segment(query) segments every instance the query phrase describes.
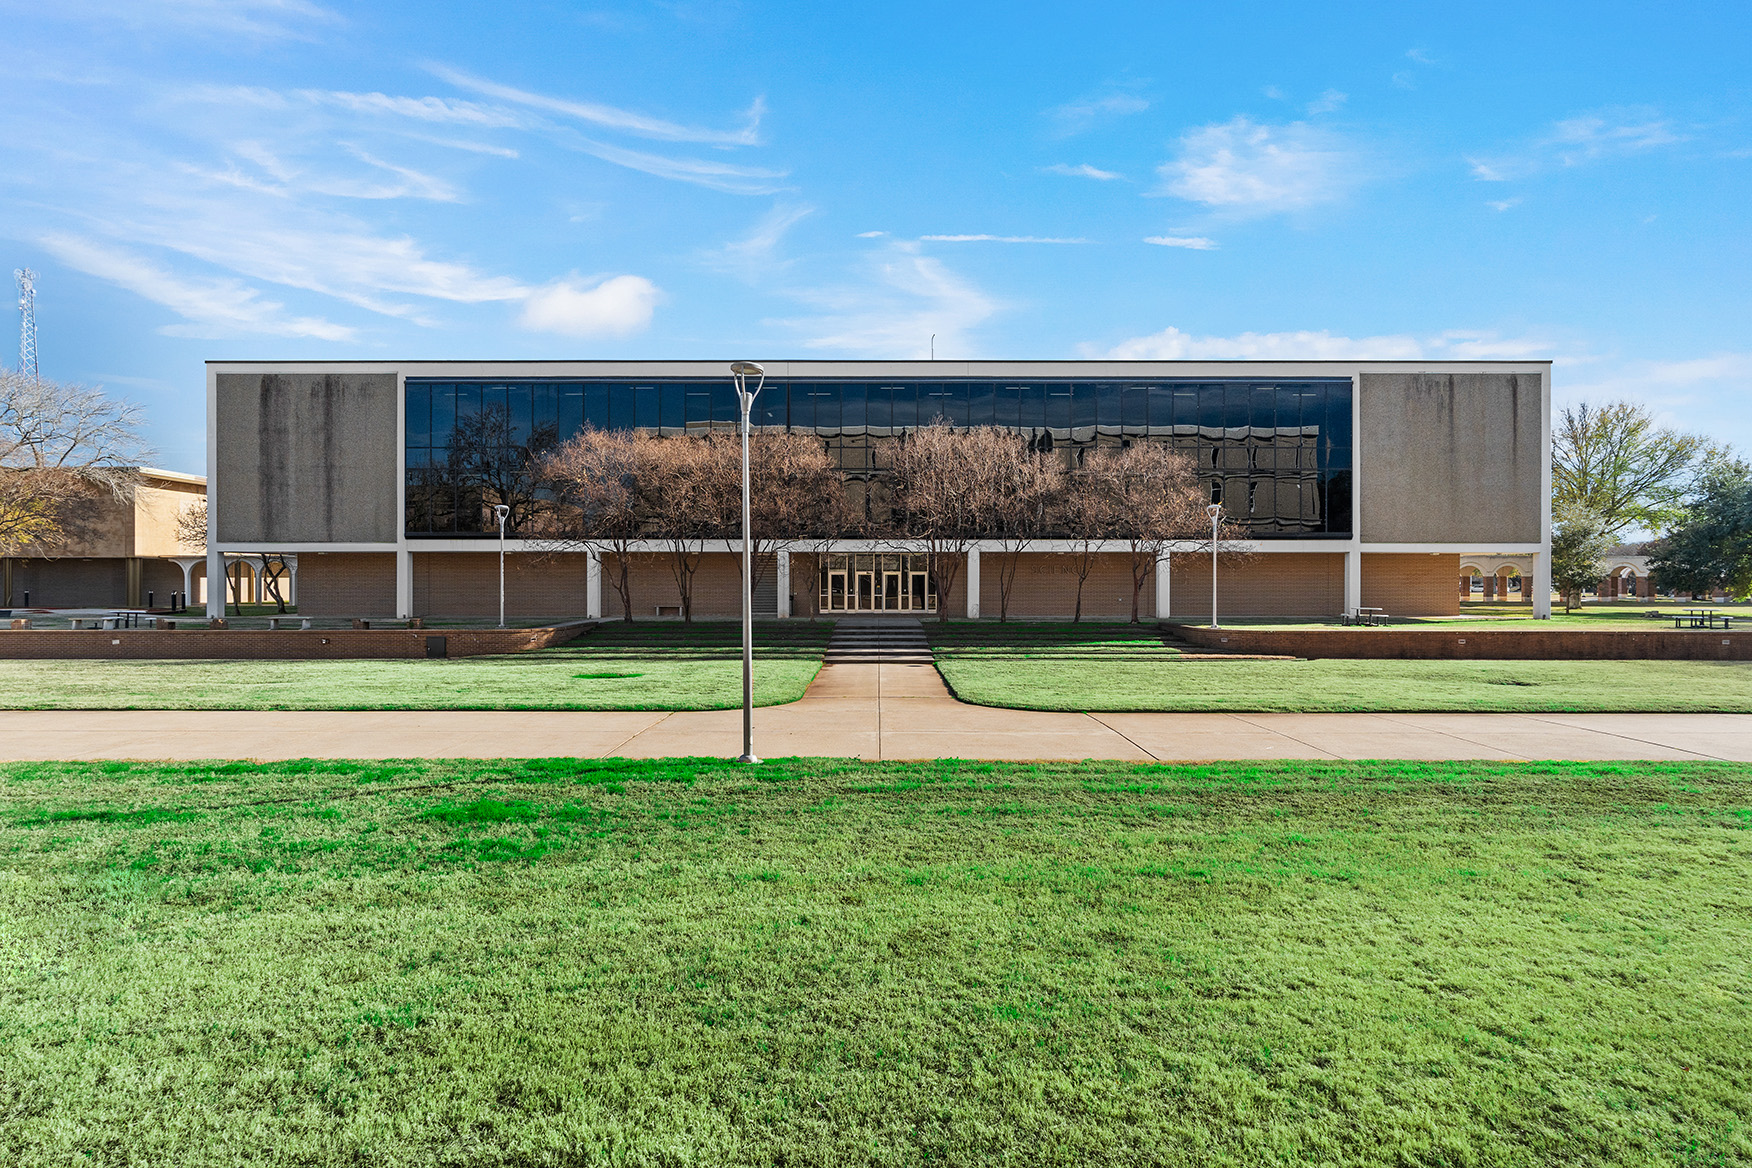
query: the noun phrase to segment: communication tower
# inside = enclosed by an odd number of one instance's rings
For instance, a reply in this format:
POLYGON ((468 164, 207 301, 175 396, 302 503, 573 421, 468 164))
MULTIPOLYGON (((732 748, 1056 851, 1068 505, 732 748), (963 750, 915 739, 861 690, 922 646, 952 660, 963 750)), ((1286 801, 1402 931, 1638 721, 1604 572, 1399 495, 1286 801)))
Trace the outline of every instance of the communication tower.
POLYGON ((16 269, 14 273, 18 289, 18 304, 20 313, 19 368, 20 374, 28 376, 34 381, 40 380, 38 364, 34 307, 36 273, 28 268, 16 269))

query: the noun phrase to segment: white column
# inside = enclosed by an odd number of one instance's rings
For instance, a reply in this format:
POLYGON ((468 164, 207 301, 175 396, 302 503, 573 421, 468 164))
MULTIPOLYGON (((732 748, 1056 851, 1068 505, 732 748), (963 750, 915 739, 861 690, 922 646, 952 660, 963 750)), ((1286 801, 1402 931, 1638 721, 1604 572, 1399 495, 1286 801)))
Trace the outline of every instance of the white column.
POLYGON ((978 619, 980 615, 979 597, 980 593, 980 552, 977 546, 969 548, 967 553, 965 579, 966 603, 966 615, 968 619, 978 619))
POLYGON ((587 552, 586 615, 588 619, 597 620, 602 619, 602 563, 599 551, 591 547, 587 552))
POLYGON ((225 573, 225 562, 223 553, 209 544, 207 555, 207 598, 206 607, 207 615, 211 618, 224 617, 226 609, 227 583, 225 573))
POLYGON ((196 561, 186 557, 176 562, 181 569, 183 577, 183 585, 182 594, 185 600, 185 604, 193 604, 192 589, 192 570, 196 561))
POLYGON ((1345 553, 1344 598, 1344 606, 1346 613, 1354 615, 1361 606, 1362 592, 1362 554, 1360 549, 1353 548, 1345 553))
MULTIPOLYGON (((1534 619, 1551 619, 1551 582, 1550 559, 1548 551, 1535 554, 1531 582, 1533 611, 1534 619)), ((1523 583, 1525 587, 1530 582, 1524 579, 1523 583)))
POLYGON ((1157 622, 1168 620, 1171 611, 1170 572, 1170 553, 1165 550, 1157 555, 1155 567, 1155 607, 1157 622))
POLYGON ((790 551, 781 550, 776 553, 777 603, 777 617, 788 619, 791 615, 790 590, 790 551))
POLYGON ((401 547, 396 550, 396 615, 398 619, 407 619, 413 615, 414 599, 414 584, 412 554, 407 548, 401 547))
POLYGON ((288 572, 288 578, 287 589, 288 605, 295 608, 297 603, 298 558, 294 553, 287 562, 288 572))

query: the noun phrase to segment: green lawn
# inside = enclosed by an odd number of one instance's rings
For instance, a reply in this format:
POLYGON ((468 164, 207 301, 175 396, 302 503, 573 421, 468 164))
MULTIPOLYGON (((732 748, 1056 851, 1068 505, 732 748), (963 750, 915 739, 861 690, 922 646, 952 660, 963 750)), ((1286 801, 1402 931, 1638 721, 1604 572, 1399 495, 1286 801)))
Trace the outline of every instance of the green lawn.
POLYGON ((1752 782, 1741 767, 1673 764, 1323 764, 1213 766, 775 763, 750 771, 719 762, 541 762, 518 763, 42 764, 0 766, 0 1160, 9 1165, 1063 1164, 1729 1164, 1752 1160, 1752 782))
MULTIPOLYGON (((1739 618, 1752 619, 1752 608, 1745 605, 1717 605, 1704 602, 1657 600, 1588 603, 1567 614, 1557 602, 1548 620, 1533 620, 1531 606, 1518 604, 1462 602, 1459 616, 1413 617, 1391 616, 1391 623, 1380 628, 1435 627, 1444 629, 1471 628, 1548 630, 1552 628, 1573 629, 1651 630, 1672 629, 1672 616, 1693 609, 1712 609, 1739 618), (1646 612, 1660 611, 1661 619, 1647 618, 1646 612)), ((1268 618, 1224 617, 1222 623, 1228 627, 1299 629, 1343 627, 1337 619, 1290 621, 1268 618)))
POLYGON ((1175 657, 1180 651, 1164 644, 1162 628, 1156 625, 1100 621, 987 621, 924 621, 925 634, 937 660, 964 659, 1036 659, 1063 660, 1085 658, 1148 660, 1175 657))
MULTIPOLYGON (((146 660, 0 661, 0 709, 460 709, 694 710, 741 706, 740 624, 730 622, 670 622, 607 623, 558 648, 511 655, 437 660, 258 661, 146 660)), ((781 704, 799 700, 819 669, 822 651, 832 631, 830 622, 775 622, 756 625, 755 704, 781 704)))
POLYGON ((1091 711, 1607 711, 1752 712, 1752 663, 1675 661, 1410 661, 1406 660, 1216 661, 1092 661, 1076 665, 952 657, 938 661, 939 670, 960 700, 976 704, 1027 709, 1091 711))
MULTIPOLYGON (((692 710, 740 707, 742 699, 740 659, 615 655, 565 648, 518 655, 440 660, 292 661, 0 661, 0 709, 295 709, 338 710, 459 709, 692 710)), ((762 659, 755 666, 755 703, 762 706, 797 701, 819 669, 819 659, 762 659)))

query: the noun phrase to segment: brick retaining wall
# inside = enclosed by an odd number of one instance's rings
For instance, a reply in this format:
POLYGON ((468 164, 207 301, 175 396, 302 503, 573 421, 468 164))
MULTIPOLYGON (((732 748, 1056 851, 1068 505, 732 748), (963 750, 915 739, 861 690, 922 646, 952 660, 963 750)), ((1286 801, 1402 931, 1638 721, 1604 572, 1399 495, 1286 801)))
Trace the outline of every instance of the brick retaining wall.
POLYGON ((248 660, 399 659, 433 656, 461 657, 522 652, 568 642, 592 627, 592 622, 571 622, 552 626, 518 629, 248 630, 183 629, 53 630, 0 631, 0 659, 225 659, 248 660), (429 653, 428 638, 442 638, 442 649, 429 653))
POLYGON ((1609 630, 1546 629, 1500 630, 1419 628, 1353 628, 1286 630, 1205 627, 1176 624, 1170 626, 1174 635, 1190 643, 1232 652, 1286 654, 1307 658, 1558 660, 1594 659, 1752 660, 1752 634, 1714 630, 1668 629, 1609 630))

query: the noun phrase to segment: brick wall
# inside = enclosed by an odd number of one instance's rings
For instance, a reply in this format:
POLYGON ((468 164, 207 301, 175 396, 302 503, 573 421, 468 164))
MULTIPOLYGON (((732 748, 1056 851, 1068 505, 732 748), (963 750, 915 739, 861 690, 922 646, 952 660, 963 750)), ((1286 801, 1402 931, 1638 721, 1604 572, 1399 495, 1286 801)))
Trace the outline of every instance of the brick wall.
POLYGON ((301 614, 320 616, 354 616, 393 615, 396 611, 394 553, 304 553, 299 556, 298 608, 301 614))
MULTIPOLYGON (((1343 609, 1344 554, 1340 553, 1260 553, 1240 562, 1218 559, 1217 582, 1219 616, 1337 616, 1343 609)), ((1172 556, 1170 612, 1175 619, 1210 619, 1211 564, 1209 554, 1187 553, 1172 556)))
MULTIPOLYGON (((1459 599, 1454 585, 1459 569, 1459 555, 1365 553, 1362 557, 1362 604, 1366 607, 1380 608, 1394 616, 1456 615, 1459 611, 1459 599)), ((1331 612, 1342 611, 1342 604, 1331 612)))
MULTIPOLYGON (((480 616, 497 614, 499 591, 499 559, 496 552, 486 553, 414 553, 413 558, 414 611, 416 615, 480 616)), ((587 555, 579 551, 548 556, 514 553, 505 557, 505 595, 507 616, 581 618, 587 613, 587 555)))
POLYGON ((13 604, 24 606, 24 593, 29 590, 31 607, 119 607, 126 603, 126 560, 119 558, 38 558, 20 557, 13 560, 13 604))
MULTIPOLYGON (((1024 552, 1017 567, 1008 615, 1022 618, 1071 617, 1077 608, 1077 556, 1024 552)), ((1082 613, 1085 618, 1128 618, 1131 610, 1132 586, 1129 555, 1104 554, 1097 556, 1083 587, 1082 613)), ((1000 571, 1009 557, 989 550, 981 555, 980 605, 982 617, 996 619, 1000 614, 1000 571)), ((1140 597, 1140 616, 1153 620, 1155 593, 1153 578, 1146 583, 1140 597)))
POLYGON ((1690 629, 1606 630, 1575 629, 1517 630, 1356 628, 1293 630, 1226 628, 1216 630, 1177 623, 1175 633, 1192 643, 1238 653, 1284 654, 1307 658, 1548 660, 1603 659, 1752 660, 1752 634, 1690 629))
POLYGON ((521 652, 570 641, 591 626, 586 622, 531 629, 485 630, 215 630, 204 628, 169 630, 60 630, 0 631, 0 659, 218 659, 222 660, 383 659, 422 658, 428 656, 427 639, 442 636, 447 656, 456 657, 521 652))

